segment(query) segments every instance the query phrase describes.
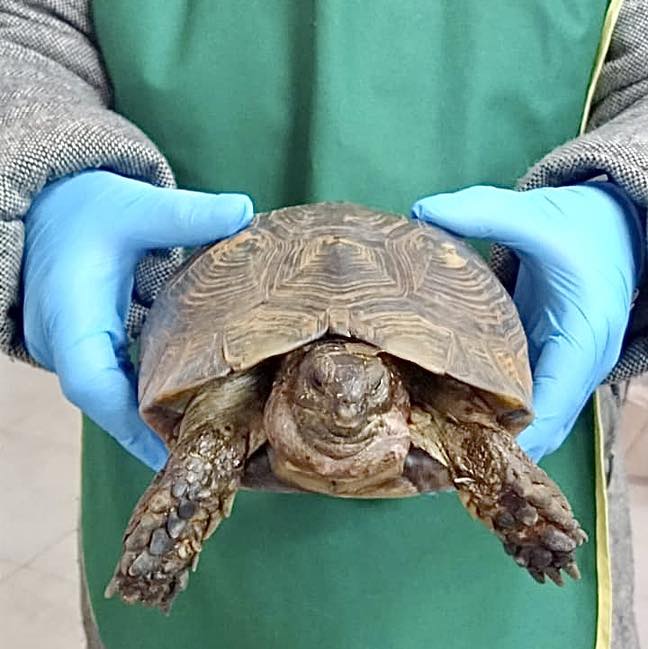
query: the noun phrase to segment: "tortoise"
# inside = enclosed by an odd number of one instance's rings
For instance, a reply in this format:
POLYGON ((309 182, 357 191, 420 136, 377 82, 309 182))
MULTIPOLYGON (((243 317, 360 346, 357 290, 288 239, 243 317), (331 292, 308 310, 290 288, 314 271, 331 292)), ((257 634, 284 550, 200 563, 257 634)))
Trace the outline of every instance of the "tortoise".
POLYGON ((164 438, 171 455, 137 504, 124 534, 122 554, 105 594, 168 611, 175 596, 187 587, 189 570, 195 567, 204 542, 230 513, 237 489, 313 492, 351 498, 396 498, 454 489, 469 512, 499 537, 506 551, 540 583, 547 577, 562 586, 562 571, 579 579, 574 550, 587 539, 561 490, 519 447, 514 437, 532 421, 532 383, 525 335, 512 299, 478 253, 464 241, 426 223, 348 203, 321 203, 280 209, 256 216, 251 226, 234 236, 197 252, 156 298, 142 332, 139 393, 141 417, 164 438))

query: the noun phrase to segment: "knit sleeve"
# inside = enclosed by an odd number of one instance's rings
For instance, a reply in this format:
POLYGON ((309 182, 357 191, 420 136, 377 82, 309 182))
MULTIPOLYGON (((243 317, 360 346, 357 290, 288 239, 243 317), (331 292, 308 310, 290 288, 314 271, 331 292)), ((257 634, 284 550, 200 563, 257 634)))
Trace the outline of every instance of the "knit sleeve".
MULTIPOLYGON (((85 169, 102 168, 162 186, 174 187, 174 179, 168 163, 149 139, 127 120, 110 110, 111 92, 94 39, 87 0, 0 0, 0 351, 29 361, 22 337, 22 303, 20 279, 24 237, 23 219, 34 196, 50 181, 85 169)), ((132 332, 136 330, 157 288, 169 275, 179 258, 179 251, 160 251, 144 259, 139 268, 128 325, 132 332)))

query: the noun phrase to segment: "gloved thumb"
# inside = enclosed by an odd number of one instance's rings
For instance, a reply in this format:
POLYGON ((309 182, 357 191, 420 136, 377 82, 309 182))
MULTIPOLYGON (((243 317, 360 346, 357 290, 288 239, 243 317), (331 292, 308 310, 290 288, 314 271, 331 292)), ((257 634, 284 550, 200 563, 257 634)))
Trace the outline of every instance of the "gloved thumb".
POLYGON ((188 247, 203 245, 232 235, 249 224, 255 214, 252 202, 248 195, 233 193, 213 194, 187 190, 148 187, 136 204, 138 213, 134 217, 131 210, 125 211, 119 218, 128 219, 128 223, 124 223, 130 244, 140 249, 166 248, 179 246, 188 247))
POLYGON ((540 248, 539 242, 545 239, 547 228, 543 226, 543 221, 535 212, 532 218, 525 218, 525 213, 529 212, 529 199, 532 192, 521 193, 489 186, 475 186, 453 193, 436 194, 417 201, 412 208, 413 217, 436 225, 461 237, 496 241, 520 252, 531 254, 540 248), (519 198, 519 212, 514 211, 519 198))

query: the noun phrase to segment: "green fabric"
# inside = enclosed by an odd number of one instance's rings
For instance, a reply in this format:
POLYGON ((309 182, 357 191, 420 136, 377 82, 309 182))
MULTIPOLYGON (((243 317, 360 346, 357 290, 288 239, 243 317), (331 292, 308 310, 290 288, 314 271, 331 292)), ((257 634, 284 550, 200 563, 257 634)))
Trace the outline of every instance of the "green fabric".
MULTIPOLYGON (((310 0, 166 1, 93 0, 97 33, 115 90, 116 108, 149 134, 171 161, 180 185, 210 191, 245 191, 252 195, 259 210, 302 202, 343 199, 403 212, 420 196, 482 182, 509 186, 541 155, 576 134, 606 5, 603 0, 546 0, 522 3, 465 1, 310 0)), ((566 492, 591 540, 578 554, 584 581, 564 587, 539 586, 505 556, 497 540, 469 518, 453 494, 394 501, 353 501, 313 496, 240 493, 232 516, 209 542, 187 592, 179 598, 170 617, 101 597, 120 551, 120 538, 131 508, 152 476, 92 425, 85 422, 83 470, 83 543, 90 594, 106 649, 212 647, 231 649, 397 649, 488 647, 592 648, 595 640, 597 590, 595 528, 594 441, 589 407, 565 446, 544 464, 566 492)))
POLYGON ((120 552, 120 538, 136 499, 149 482, 152 474, 135 460, 127 457, 105 433, 85 422, 83 488, 83 543, 88 583, 102 639, 108 649, 294 649, 466 649, 473 646, 494 649, 593 649, 596 619, 596 559, 592 427, 591 408, 587 409, 563 449, 542 464, 559 482, 592 540, 577 553, 583 580, 560 589, 551 584, 539 586, 504 554, 498 540, 468 516, 454 493, 391 501, 350 501, 312 495, 275 495, 247 492, 238 493, 232 516, 208 543, 187 591, 177 599, 169 619, 154 611, 103 599, 102 594, 120 552))
POLYGON ((416 198, 481 182, 509 186, 538 158, 577 133, 606 6, 606 0, 543 0, 522 2, 457 0, 302 0, 139 0, 92 0, 98 36, 115 91, 116 108, 142 128, 168 157, 181 186, 211 191, 244 191, 251 194, 259 211, 307 201, 349 200, 380 208, 407 212, 416 198))

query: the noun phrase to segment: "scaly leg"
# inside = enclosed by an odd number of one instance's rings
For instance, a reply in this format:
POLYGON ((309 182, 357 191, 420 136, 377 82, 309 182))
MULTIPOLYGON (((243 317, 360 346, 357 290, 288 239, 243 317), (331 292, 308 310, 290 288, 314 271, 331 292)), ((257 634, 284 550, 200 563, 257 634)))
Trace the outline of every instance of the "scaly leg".
POLYGON ((157 476, 136 505, 124 535, 122 556, 106 589, 107 598, 117 594, 128 603, 138 602, 168 612, 175 596, 187 587, 190 566, 195 570, 203 543, 230 512, 235 494, 238 488, 248 451, 249 430, 242 417, 236 418, 231 411, 223 410, 217 391, 206 387, 190 404, 181 423, 177 446, 173 447, 166 467, 157 476))
POLYGON ((581 578, 574 557, 576 548, 588 539, 573 515, 570 505, 558 486, 549 478, 547 474, 527 457, 506 430, 477 424, 447 421, 439 430, 440 445, 446 455, 449 471, 463 503, 470 512, 494 532, 502 541, 505 550, 539 582, 544 582, 546 576, 559 585, 563 584, 561 569, 575 579, 581 578))

